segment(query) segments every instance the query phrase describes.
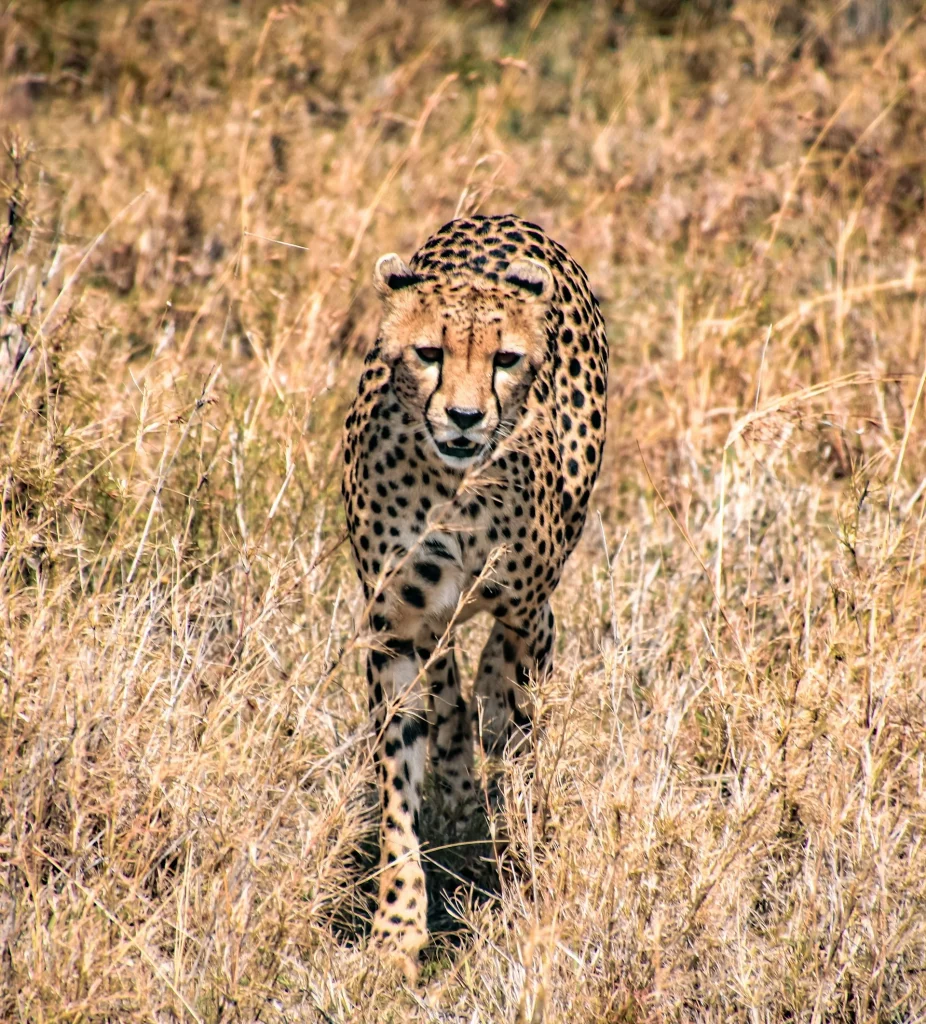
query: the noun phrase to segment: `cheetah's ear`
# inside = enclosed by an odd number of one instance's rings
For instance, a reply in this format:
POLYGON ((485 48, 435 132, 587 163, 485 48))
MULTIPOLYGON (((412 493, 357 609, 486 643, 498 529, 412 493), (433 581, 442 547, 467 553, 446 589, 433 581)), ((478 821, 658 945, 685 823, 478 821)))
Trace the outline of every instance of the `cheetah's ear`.
POLYGON ((380 257, 376 262, 373 275, 374 286, 381 296, 387 297, 397 291, 420 283, 421 279, 396 253, 389 253, 380 257))
POLYGON ((549 299, 552 294, 554 284, 552 274, 548 267, 538 261, 531 259, 522 259, 509 264, 504 276, 506 282, 530 292, 538 298, 549 299))

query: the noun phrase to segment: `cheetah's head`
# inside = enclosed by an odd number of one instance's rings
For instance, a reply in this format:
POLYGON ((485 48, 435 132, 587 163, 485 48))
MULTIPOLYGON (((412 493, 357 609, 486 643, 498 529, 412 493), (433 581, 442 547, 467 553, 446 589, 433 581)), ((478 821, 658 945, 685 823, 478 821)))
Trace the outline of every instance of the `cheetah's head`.
POLYGON ((524 259, 511 263, 498 283, 473 273, 422 278, 395 254, 386 254, 377 261, 373 281, 385 304, 379 339, 381 356, 393 366, 393 379, 397 395, 408 411, 421 417, 429 438, 442 460, 458 469, 474 464, 515 428, 530 386, 547 357, 547 314, 554 286, 551 271, 539 261, 524 259))

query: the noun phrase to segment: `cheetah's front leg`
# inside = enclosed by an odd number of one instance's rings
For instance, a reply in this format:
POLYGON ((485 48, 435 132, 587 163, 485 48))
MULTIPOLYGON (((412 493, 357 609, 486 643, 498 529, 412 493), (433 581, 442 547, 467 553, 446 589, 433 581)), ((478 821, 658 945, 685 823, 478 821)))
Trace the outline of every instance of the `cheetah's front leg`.
POLYGON ((517 743, 530 732, 532 724, 528 711, 530 700, 527 688, 529 684, 538 685, 551 669, 553 644, 555 636, 555 621, 551 606, 547 603, 540 607, 516 629, 500 621, 496 622, 483 650, 474 684, 473 715, 483 747, 488 753, 501 753, 508 743, 517 743))
POLYGON ((378 908, 373 921, 372 940, 376 946, 398 954, 406 975, 413 981, 417 973, 417 954, 427 941, 425 880, 420 857, 419 822, 428 730, 422 674, 412 641, 390 637, 383 642, 384 649, 371 651, 368 658, 368 679, 371 711, 377 738, 376 754, 380 779, 382 816, 380 836, 381 844, 381 867, 378 908))
POLYGON ((438 652, 437 657, 425 650, 429 659, 428 684, 431 701, 431 726, 429 736, 431 765, 438 791, 454 823, 466 822, 477 804, 472 778, 473 760, 473 745, 470 715, 461 691, 461 681, 454 650, 452 646, 445 652, 438 652))

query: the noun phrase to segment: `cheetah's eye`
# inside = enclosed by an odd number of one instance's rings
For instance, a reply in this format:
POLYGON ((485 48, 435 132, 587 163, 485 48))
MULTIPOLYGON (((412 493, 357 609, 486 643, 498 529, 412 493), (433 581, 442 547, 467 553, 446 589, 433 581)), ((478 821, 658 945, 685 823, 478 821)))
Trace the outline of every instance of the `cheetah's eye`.
POLYGON ((522 358, 522 354, 513 352, 497 352, 494 358, 494 365, 496 368, 509 369, 516 365, 522 358))
POLYGON ((423 363, 429 365, 442 363, 443 359, 443 349, 436 347, 423 346, 414 348, 416 353, 423 363))

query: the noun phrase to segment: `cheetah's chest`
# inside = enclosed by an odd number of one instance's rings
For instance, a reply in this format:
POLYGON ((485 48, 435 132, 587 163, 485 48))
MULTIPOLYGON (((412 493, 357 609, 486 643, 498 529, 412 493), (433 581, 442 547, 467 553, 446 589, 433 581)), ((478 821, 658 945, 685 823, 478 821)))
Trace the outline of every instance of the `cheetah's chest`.
POLYGON ((403 559, 411 562, 417 581, 409 585, 406 601, 418 602, 438 619, 453 611, 462 596, 465 608, 462 619, 485 609, 501 619, 518 617, 519 609, 556 583, 561 567, 562 522, 560 509, 562 480, 544 461, 541 452, 528 449, 503 454, 467 474, 455 473, 433 455, 428 444, 400 412, 383 413, 356 438, 355 487, 353 501, 361 567, 367 579, 375 579, 403 559))

